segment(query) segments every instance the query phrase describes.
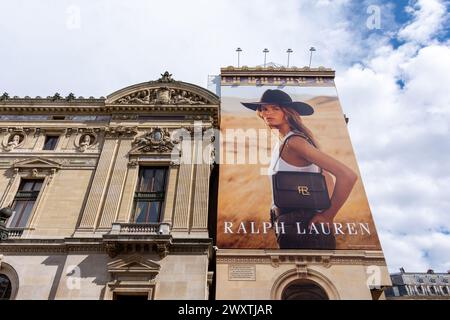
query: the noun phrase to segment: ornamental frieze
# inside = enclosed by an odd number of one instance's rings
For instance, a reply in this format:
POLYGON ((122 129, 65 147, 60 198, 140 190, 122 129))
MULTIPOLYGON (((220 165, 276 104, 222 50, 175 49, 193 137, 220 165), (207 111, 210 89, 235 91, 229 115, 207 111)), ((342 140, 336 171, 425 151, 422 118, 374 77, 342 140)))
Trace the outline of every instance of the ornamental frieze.
POLYGON ((158 105, 163 104, 186 105, 203 105, 209 102, 203 97, 190 91, 162 86, 164 87, 145 89, 132 93, 120 98, 112 103, 119 104, 131 104, 158 105))
POLYGON ((113 137, 126 136, 131 137, 137 134, 137 127, 114 126, 109 126, 104 128, 105 134, 108 137, 113 137))

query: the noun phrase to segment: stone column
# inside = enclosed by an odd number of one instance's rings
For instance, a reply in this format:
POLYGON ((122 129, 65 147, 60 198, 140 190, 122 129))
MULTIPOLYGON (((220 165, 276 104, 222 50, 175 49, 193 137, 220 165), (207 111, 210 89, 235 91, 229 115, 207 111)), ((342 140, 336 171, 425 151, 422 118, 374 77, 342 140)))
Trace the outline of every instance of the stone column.
POLYGON ((113 165, 118 142, 117 137, 111 136, 105 139, 101 154, 97 166, 92 183, 88 192, 88 197, 82 216, 78 231, 93 231, 95 227, 97 218, 102 206, 105 195, 107 189, 107 185, 111 170, 113 165))
POLYGON ((0 207, 11 206, 20 184, 20 180, 19 170, 17 169, 11 169, 13 170, 11 179, 1 199, 0 206, 0 207))
POLYGON ((195 152, 192 152, 194 148, 194 144, 191 142, 189 146, 183 141, 182 153, 183 151, 183 160, 179 167, 177 187, 176 196, 174 218, 172 231, 188 231, 190 217, 192 192, 194 173, 194 162, 192 158, 195 152))
POLYGON ((196 167, 194 204, 192 225, 192 229, 207 229, 208 215, 209 186, 210 166, 209 164, 197 164, 196 167))
POLYGON ((134 194, 136 187, 138 176, 139 168, 137 160, 133 160, 127 163, 128 170, 126 177, 125 185, 123 191, 122 198, 120 204, 120 208, 118 213, 117 222, 121 222, 123 223, 130 222, 132 206, 133 206, 134 194))
POLYGON ((172 163, 169 168, 168 177, 168 182, 166 185, 166 193, 164 209, 164 213, 162 222, 172 225, 173 219, 175 199, 176 199, 176 192, 178 169, 178 165, 172 163))
POLYGON ((101 229, 110 229, 112 224, 116 219, 117 216, 127 171, 128 161, 128 153, 131 149, 132 138, 128 137, 120 140, 113 170, 103 210, 101 216, 98 228, 101 229))

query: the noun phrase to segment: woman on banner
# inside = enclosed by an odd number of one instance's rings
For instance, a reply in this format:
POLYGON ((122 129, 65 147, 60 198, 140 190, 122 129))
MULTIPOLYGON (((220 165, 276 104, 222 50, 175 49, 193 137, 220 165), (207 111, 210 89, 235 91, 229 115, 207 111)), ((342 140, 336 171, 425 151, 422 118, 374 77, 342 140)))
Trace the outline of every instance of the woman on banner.
POLYGON ((357 179, 356 173, 344 164, 321 151, 311 131, 303 124, 301 116, 308 116, 314 113, 314 109, 308 104, 303 102, 293 102, 288 94, 280 90, 267 89, 264 93, 259 102, 246 103, 242 102, 244 106, 255 111, 270 129, 276 131, 280 140, 273 149, 269 171, 272 181, 272 196, 273 202, 270 211, 272 224, 278 227, 282 225, 281 231, 276 234, 279 247, 283 249, 336 249, 336 241, 332 227, 334 218, 349 196, 357 179), (334 184, 329 172, 336 178, 334 184))

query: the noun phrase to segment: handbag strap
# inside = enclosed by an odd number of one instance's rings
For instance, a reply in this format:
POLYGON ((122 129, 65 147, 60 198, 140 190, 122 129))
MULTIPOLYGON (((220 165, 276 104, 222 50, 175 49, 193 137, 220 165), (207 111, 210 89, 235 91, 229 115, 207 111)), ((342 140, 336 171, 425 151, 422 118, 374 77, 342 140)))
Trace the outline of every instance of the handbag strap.
MULTIPOLYGON (((303 138, 310 144, 317 148, 315 144, 308 136, 303 133, 298 131, 294 131, 293 134, 292 134, 285 139, 282 146, 277 159, 274 165, 274 167, 275 169, 281 157, 281 155, 289 139, 290 138, 294 136, 299 136, 303 138)), ((320 171, 321 174, 322 172, 322 168, 319 167, 320 171)))

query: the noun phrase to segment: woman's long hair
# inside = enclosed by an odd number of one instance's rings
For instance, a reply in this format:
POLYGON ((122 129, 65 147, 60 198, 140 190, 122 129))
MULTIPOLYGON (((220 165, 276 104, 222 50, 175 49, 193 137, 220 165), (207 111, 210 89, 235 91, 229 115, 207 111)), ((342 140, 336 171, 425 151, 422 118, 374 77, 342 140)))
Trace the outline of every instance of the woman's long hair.
MULTIPOLYGON (((281 106, 279 106, 285 115, 285 117, 292 131, 295 131, 300 132, 307 136, 313 143, 316 147, 317 148, 319 149, 319 145, 313 134, 310 129, 305 126, 302 121, 300 115, 295 109, 281 106)), ((259 107, 257 110, 257 115, 262 119, 263 119, 259 107)))

